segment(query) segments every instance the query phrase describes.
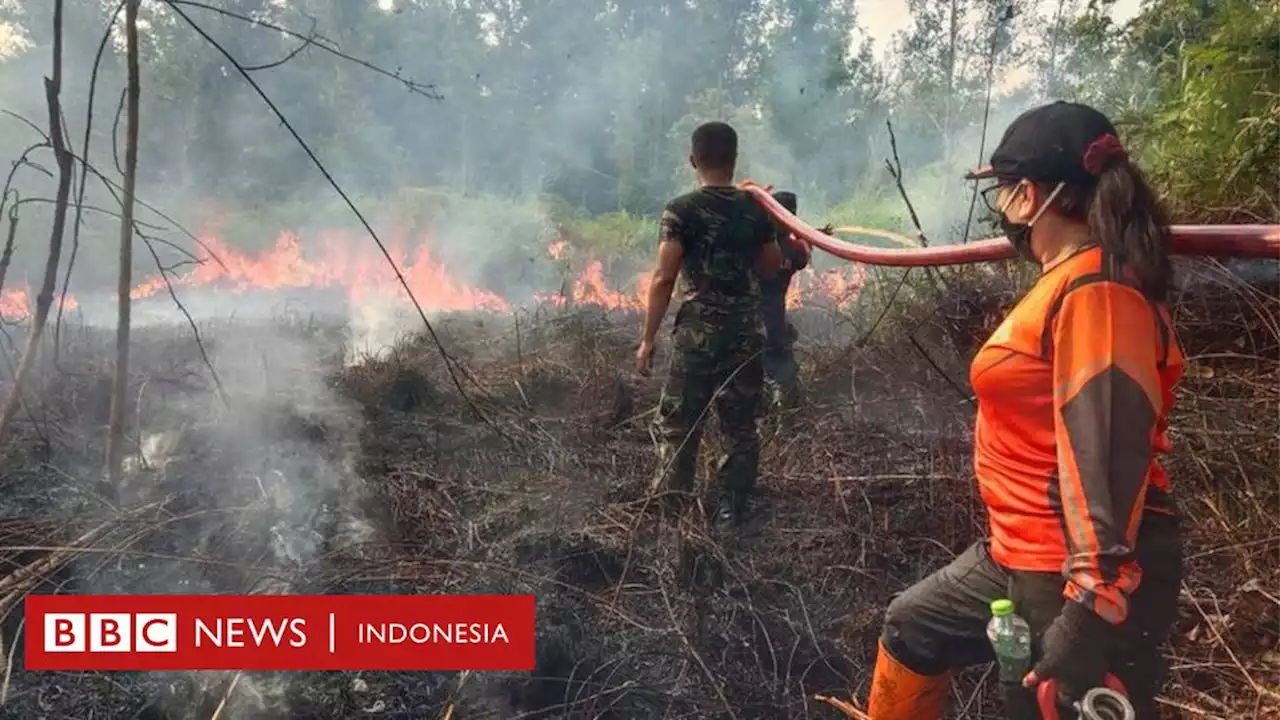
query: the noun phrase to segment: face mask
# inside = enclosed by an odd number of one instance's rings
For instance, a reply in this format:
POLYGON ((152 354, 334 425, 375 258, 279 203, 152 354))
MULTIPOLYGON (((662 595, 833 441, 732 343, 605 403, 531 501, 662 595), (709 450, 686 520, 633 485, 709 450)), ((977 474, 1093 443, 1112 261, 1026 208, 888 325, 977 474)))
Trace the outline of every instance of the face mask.
POLYGON ((1021 189, 1012 193, 1000 209, 999 222, 1002 231, 1010 242, 1018 256, 1025 260, 1033 262, 1039 261, 1031 252, 1031 233, 1033 225, 1051 204, 1063 187, 1063 183, 1059 183, 1039 209, 1027 223, 1021 224, 1010 221, 1005 214, 1008 207, 1017 196, 1021 189))

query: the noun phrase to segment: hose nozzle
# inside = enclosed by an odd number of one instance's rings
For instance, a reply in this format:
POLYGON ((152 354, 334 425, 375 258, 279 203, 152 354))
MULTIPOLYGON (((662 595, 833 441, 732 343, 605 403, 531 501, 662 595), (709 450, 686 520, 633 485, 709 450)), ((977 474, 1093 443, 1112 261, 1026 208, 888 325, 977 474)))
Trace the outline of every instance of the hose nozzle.
POLYGON ((1092 689, 1085 694, 1078 704, 1080 715, 1083 720, 1136 720, 1136 712, 1125 696, 1110 688, 1101 687, 1092 689))
MULTIPOLYGON (((1125 685, 1113 674, 1108 673, 1105 678, 1104 686, 1091 689, 1078 701, 1074 703, 1078 716, 1082 720, 1136 720, 1136 711, 1127 699, 1125 685)), ((1057 708, 1057 681, 1051 679, 1041 683, 1037 691, 1037 699, 1042 717, 1046 720, 1060 720, 1057 708)))

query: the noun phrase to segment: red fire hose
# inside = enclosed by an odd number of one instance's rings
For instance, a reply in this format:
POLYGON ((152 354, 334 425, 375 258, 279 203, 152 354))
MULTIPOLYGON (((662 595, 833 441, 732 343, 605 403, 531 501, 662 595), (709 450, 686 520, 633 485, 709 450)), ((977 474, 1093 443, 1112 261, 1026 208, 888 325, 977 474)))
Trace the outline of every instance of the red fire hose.
MULTIPOLYGON (((749 180, 740 184, 764 209, 796 237, 830 254, 845 260, 876 265, 899 266, 935 266, 968 264, 1001 260, 1015 257, 1015 251, 1005 238, 997 237, 963 244, 913 248, 880 248, 844 242, 824 234, 801 221, 788 211, 762 186, 749 180)), ((1280 260, 1280 225, 1176 225, 1170 227, 1174 254, 1182 255, 1271 259, 1280 260)))
MULTIPOLYGON (((1135 711, 1126 699, 1127 692, 1123 683, 1114 674, 1108 673, 1103 688, 1097 688, 1087 693, 1077 706, 1081 720, 1133 720, 1135 711)), ((1039 684, 1037 695, 1037 701, 1043 720, 1059 720, 1060 716, 1057 707, 1057 681, 1049 680, 1039 684)))

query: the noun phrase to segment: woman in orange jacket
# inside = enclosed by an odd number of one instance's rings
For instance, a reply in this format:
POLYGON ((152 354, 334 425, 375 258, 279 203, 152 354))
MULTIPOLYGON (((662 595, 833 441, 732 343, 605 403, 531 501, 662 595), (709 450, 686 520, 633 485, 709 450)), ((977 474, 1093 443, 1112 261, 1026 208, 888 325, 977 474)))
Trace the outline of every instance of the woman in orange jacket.
POLYGON ((1063 710, 1111 673, 1123 682, 1140 720, 1157 717, 1155 699, 1163 678, 1161 646, 1172 628, 1182 574, 1182 539, 1175 502, 1157 456, 1168 451, 1167 418, 1184 361, 1165 303, 1172 277, 1166 219, 1140 171, 1130 162, 1110 120, 1089 106, 1060 102, 1029 110, 1010 125, 987 166, 969 177, 995 180, 982 194, 1020 255, 1043 265, 1043 274, 974 357, 970 380, 979 401, 975 432, 975 469, 981 497, 988 510, 990 536, 892 601, 887 611, 868 703, 871 720, 925 720, 942 717, 951 671, 995 659, 985 632, 991 600, 1008 596, 1032 630, 1032 662, 1021 683, 1004 688, 1011 705, 1023 706, 1040 682, 1056 680, 1063 710))

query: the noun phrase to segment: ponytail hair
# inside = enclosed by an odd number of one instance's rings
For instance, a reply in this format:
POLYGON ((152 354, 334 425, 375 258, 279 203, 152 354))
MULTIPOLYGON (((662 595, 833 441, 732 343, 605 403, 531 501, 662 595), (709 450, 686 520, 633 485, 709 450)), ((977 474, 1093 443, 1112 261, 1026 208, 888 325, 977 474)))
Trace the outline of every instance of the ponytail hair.
POLYGON ((1122 263, 1136 274, 1144 292, 1155 301, 1166 300, 1172 280, 1172 265, 1170 259, 1171 240, 1166 215, 1158 199, 1139 169, 1126 159, 1110 165, 1100 173, 1089 207, 1087 221, 1093 236, 1122 263))
POLYGON ((1093 239, 1136 275, 1144 294, 1156 302, 1166 301, 1172 282, 1173 271, 1170 256, 1171 240, 1165 211, 1140 169, 1130 161, 1114 136, 1104 136, 1112 145, 1102 144, 1103 152, 1086 157, 1086 166, 1095 177, 1094 182, 1087 184, 1066 183, 1057 201, 1060 212, 1070 218, 1087 222, 1093 239))

